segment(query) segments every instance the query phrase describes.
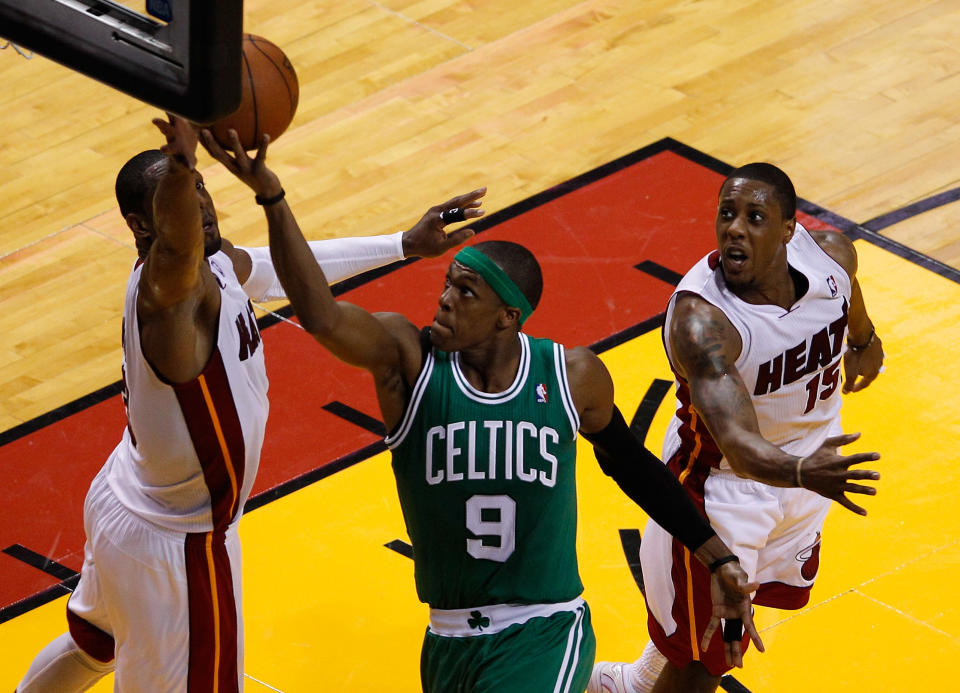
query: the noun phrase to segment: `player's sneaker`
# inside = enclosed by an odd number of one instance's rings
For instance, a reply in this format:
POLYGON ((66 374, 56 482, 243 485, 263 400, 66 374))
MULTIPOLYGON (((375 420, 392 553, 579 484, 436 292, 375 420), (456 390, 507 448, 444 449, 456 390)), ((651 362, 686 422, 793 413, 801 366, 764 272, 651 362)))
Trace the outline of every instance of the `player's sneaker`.
POLYGON ((594 667, 585 693, 634 693, 634 688, 627 682, 625 669, 626 663, 617 662, 597 662, 594 667))

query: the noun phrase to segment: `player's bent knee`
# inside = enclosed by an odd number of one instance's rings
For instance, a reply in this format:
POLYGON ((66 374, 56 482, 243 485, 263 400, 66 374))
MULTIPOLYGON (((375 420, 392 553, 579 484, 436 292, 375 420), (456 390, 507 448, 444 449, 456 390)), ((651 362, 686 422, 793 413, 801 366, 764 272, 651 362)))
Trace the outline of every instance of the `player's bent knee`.
POLYGON ((23 679, 16 689, 17 693, 68 693, 84 691, 114 669, 114 659, 107 662, 97 660, 81 650, 69 633, 64 633, 46 646, 35 658, 23 679))

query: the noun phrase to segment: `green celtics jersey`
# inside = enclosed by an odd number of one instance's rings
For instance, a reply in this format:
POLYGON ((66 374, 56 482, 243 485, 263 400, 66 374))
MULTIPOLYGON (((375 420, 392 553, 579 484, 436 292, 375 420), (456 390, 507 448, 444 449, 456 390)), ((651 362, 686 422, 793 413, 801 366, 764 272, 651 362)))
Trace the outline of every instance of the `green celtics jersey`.
POLYGON ((550 603, 571 600, 582 592, 576 557, 575 439, 580 422, 568 387, 563 346, 520 334, 521 356, 517 376, 507 391, 486 394, 472 387, 461 370, 458 354, 433 349, 427 356, 401 422, 385 441, 391 450, 401 506, 412 543, 418 596, 435 609, 457 609, 501 603, 550 603))

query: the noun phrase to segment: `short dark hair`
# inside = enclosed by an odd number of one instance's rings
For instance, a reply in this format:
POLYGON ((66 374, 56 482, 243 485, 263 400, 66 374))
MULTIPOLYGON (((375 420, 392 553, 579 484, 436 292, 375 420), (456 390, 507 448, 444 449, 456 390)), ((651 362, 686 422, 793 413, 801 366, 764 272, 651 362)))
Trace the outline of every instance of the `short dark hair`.
POLYGON ((116 180, 115 191, 121 214, 125 217, 130 213, 147 214, 148 194, 152 193, 157 181, 149 179, 145 172, 160 160, 165 159, 165 155, 159 150, 154 149, 141 152, 129 160, 120 170, 116 180))
POLYGON ((794 217, 796 213, 796 196, 795 189, 790 179, 785 172, 772 164, 763 162, 754 162, 735 169, 725 179, 724 184, 732 179, 739 178, 762 182, 770 185, 774 188, 775 196, 784 219, 789 219, 794 217))
POLYGON ((516 243, 505 241, 493 240, 478 243, 471 247, 484 254, 500 267, 517 286, 530 304, 531 308, 536 309, 542 293, 543 283, 541 268, 534 255, 525 247, 516 243))

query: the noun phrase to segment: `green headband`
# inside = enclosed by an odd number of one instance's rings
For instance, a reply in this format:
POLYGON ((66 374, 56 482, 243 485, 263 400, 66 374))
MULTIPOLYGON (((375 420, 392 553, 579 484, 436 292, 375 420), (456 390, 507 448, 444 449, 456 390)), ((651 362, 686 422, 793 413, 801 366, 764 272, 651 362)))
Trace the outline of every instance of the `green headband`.
POLYGON ((521 327, 534 310, 527 299, 511 278, 492 260, 480 251, 468 246, 460 250, 453 260, 477 272, 509 307, 515 307, 520 309, 521 315, 519 323, 521 327))

